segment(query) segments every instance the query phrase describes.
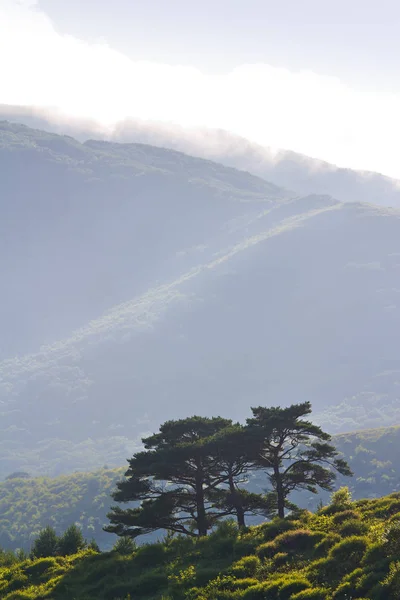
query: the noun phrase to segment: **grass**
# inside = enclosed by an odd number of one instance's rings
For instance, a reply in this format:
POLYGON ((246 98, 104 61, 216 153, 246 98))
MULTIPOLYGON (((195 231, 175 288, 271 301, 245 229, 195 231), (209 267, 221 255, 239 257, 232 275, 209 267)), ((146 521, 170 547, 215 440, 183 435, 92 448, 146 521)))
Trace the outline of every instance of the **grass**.
POLYGON ((239 532, 233 522, 225 522, 207 538, 197 539, 179 537, 167 539, 162 543, 141 546, 128 555, 111 552, 98 553, 88 550, 69 557, 52 557, 36 560, 15 560, 0 567, 0 597, 4 600, 131 600, 140 598, 151 600, 362 600, 397 600, 400 596, 400 516, 398 512, 400 494, 396 493, 384 498, 364 500, 351 503, 338 493, 330 505, 314 513, 304 511, 294 518, 273 521, 239 532))

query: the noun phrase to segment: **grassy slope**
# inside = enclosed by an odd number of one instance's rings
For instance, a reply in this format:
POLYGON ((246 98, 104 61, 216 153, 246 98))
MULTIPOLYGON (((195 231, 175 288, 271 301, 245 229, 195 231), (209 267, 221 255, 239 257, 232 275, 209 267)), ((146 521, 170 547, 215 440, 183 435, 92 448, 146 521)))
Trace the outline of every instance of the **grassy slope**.
POLYGON ((217 532, 202 540, 176 539, 141 547, 131 555, 121 555, 114 552, 101 554, 89 552, 66 558, 57 557, 19 563, 0 569, 0 593, 3 600, 72 599, 76 600, 159 599, 177 600, 185 598, 196 600, 340 600, 356 599, 394 600, 399 598, 400 582, 399 554, 400 494, 396 493, 378 500, 363 500, 352 504, 338 502, 316 513, 304 512, 295 519, 268 523, 239 534, 233 524, 226 523, 217 532))
MULTIPOLYGON (((62 533, 72 522, 80 523, 84 535, 88 540, 95 538, 103 550, 110 548, 115 541, 115 537, 102 531, 103 525, 107 522, 106 515, 111 504, 110 493, 117 479, 122 476, 124 469, 103 469, 90 473, 76 473, 55 478, 12 479, 0 483, 0 547, 13 549, 21 547, 29 551, 32 540, 40 529, 49 524, 55 527, 58 533, 62 533)), ((347 480, 339 482, 350 486, 354 498, 381 496, 400 490, 400 470, 396 459, 400 445, 400 427, 391 427, 364 431, 340 435, 334 438, 336 446, 344 453, 356 475, 351 481, 347 480)), ((304 506, 314 509, 320 497, 319 496, 295 498, 304 506)), ((265 482, 260 479, 257 486, 264 490, 265 482)))

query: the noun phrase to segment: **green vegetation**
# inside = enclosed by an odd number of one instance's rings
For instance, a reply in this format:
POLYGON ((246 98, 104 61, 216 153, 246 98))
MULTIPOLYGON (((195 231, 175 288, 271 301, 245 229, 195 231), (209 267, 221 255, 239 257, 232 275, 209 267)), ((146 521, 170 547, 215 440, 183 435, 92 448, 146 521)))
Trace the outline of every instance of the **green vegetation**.
MULTIPOLYGON (((75 522, 79 523, 85 538, 89 540, 94 538, 103 550, 111 548, 115 538, 111 534, 103 532, 103 526, 107 524, 107 514, 110 510, 111 502, 110 495, 117 481, 121 479, 125 469, 104 469, 89 473, 79 473, 52 478, 10 479, 0 483, 0 547, 8 549, 23 548, 30 552, 32 543, 38 532, 48 524, 54 526, 58 534, 62 533, 68 525, 75 522)), ((392 427, 333 436, 333 443, 344 455, 355 475, 351 480, 346 481, 356 499, 386 495, 400 490, 400 466, 396 458, 400 451, 400 427, 392 427)), ((305 493, 295 496, 295 501, 301 506, 315 510, 318 499, 305 493)), ((250 489, 256 493, 261 492, 265 487, 265 480, 257 475, 249 480, 250 489)), ((345 480, 338 477, 339 484, 344 484, 345 480)), ((322 494, 324 501, 329 499, 322 494)))
POLYGON ((113 536, 104 532, 102 527, 107 523, 106 515, 110 506, 110 495, 116 483, 122 477, 123 469, 103 469, 92 473, 78 473, 53 479, 47 478, 10 478, 0 484, 0 547, 10 549, 21 548, 29 552, 33 542, 40 530, 50 524, 59 536, 71 523, 78 523, 85 538, 89 540, 93 538, 104 548, 111 547, 113 543, 113 536))
POLYGON ((348 490, 342 489, 333 494, 330 504, 314 513, 308 511, 242 530, 232 521, 222 522, 211 535, 199 538, 187 536, 169 536, 161 543, 135 547, 124 542, 110 552, 99 553, 91 549, 85 549, 74 555, 29 559, 0 555, 0 593, 2 600, 124 600, 130 599, 177 600, 398 600, 400 591, 400 494, 396 493, 380 499, 368 499, 352 502, 348 490), (360 527, 356 533, 343 527, 345 523, 359 523, 360 527))

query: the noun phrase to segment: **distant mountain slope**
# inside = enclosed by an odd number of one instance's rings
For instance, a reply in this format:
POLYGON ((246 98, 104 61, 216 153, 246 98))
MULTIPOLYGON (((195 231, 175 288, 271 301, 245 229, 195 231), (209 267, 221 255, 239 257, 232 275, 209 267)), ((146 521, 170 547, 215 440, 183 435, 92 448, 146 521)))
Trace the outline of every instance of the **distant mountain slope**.
POLYGON ((295 196, 252 175, 172 151, 135 144, 121 145, 93 141, 82 144, 71 139, 4 123, 0 127, 0 274, 2 282, 0 364, 0 475, 21 469, 52 474, 107 464, 118 465, 139 443, 139 437, 165 419, 199 412, 245 419, 252 404, 311 400, 317 417, 332 432, 400 422, 398 333, 399 325, 400 212, 359 203, 341 203, 327 196, 295 196))
MULTIPOLYGON (((110 495, 115 486, 116 481, 122 478, 126 468, 114 469, 105 468, 89 473, 77 473, 51 478, 11 478, 0 483, 0 548, 9 549, 22 548, 29 550, 39 530, 49 524, 55 527, 58 533, 62 533, 71 523, 79 523, 87 540, 94 538, 103 550, 109 548, 115 543, 115 536, 104 532, 102 528, 107 522, 106 516, 112 503, 110 495)), ((400 449, 400 427, 391 427, 337 435, 334 439, 334 444, 345 456, 355 474, 353 479, 338 480, 337 485, 350 485, 354 499, 379 497, 391 493, 400 491, 400 467, 396 459, 400 449)), ((315 509, 321 496, 326 504, 329 500, 329 494, 308 497, 306 492, 293 499, 302 505, 315 509)), ((261 473, 252 479, 250 486, 258 491, 264 490, 266 483, 261 473)))
POLYGON ((282 149, 278 152, 222 130, 189 130, 168 124, 127 120, 121 122, 111 129, 106 129, 96 122, 75 118, 63 118, 48 110, 35 107, 17 107, 0 105, 0 118, 26 123, 27 125, 60 133, 67 133, 83 141, 91 137, 104 138, 118 142, 137 142, 174 149, 217 161, 229 166, 244 170, 273 182, 277 185, 294 190, 300 195, 317 194, 330 195, 341 201, 350 202, 359 201, 400 208, 400 181, 383 175, 379 173, 340 168, 332 164, 291 151, 282 149))

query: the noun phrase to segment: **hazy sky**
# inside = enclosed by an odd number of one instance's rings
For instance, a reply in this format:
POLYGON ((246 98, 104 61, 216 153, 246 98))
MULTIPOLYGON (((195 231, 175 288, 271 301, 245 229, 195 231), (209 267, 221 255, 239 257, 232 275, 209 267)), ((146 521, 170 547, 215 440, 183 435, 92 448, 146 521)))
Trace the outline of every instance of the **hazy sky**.
POLYGON ((217 127, 226 129, 268 146, 288 148, 345 166, 375 170, 400 178, 397 143, 400 136, 400 5, 397 1, 337 0, 135 0, 0 0, 0 103, 56 107, 68 114, 93 117, 108 125, 126 116, 179 123, 188 127, 217 127))

